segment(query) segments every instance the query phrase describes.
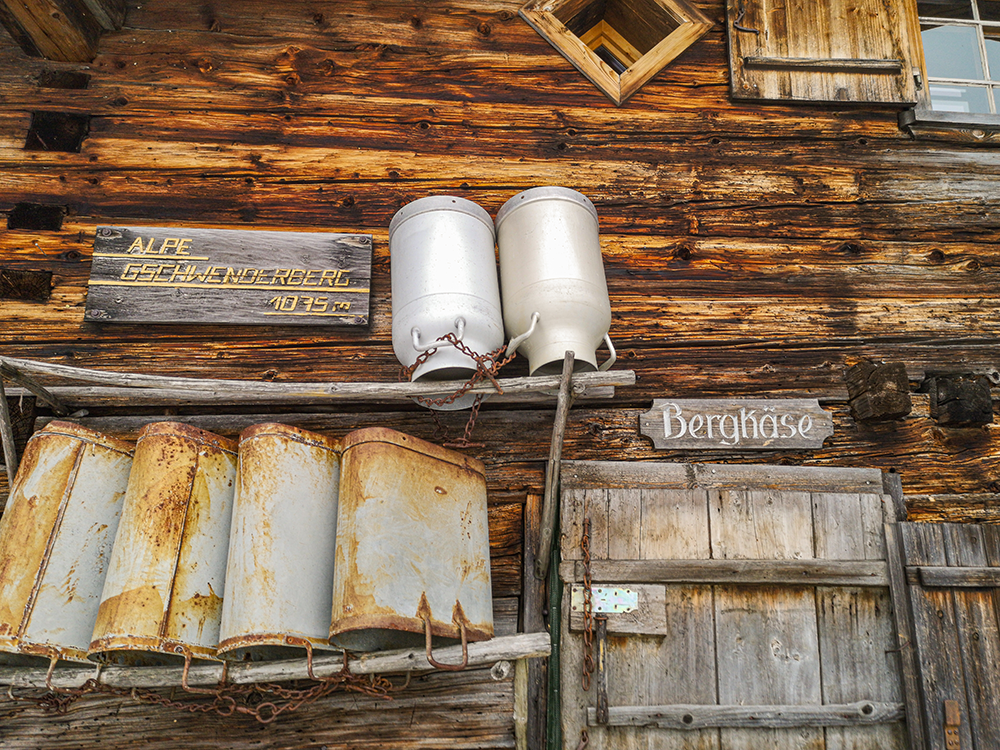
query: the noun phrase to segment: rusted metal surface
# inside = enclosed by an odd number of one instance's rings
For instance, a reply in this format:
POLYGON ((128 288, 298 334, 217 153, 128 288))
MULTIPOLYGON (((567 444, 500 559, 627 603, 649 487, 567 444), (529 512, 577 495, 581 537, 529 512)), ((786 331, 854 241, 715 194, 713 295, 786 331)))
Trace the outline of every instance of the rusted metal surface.
POLYGON ((133 450, 130 444, 68 422, 53 421, 29 440, 0 525, 0 652, 0 662, 17 663, 36 661, 36 657, 85 661, 127 485, 133 450))
POLYGON ((178 657, 215 658, 221 613, 225 571, 236 471, 236 442, 179 423, 150 423, 140 432, 122 514, 90 646, 90 656, 107 662, 126 664, 168 663, 178 657))
POLYGON ((460 641, 463 629, 468 642, 492 638, 493 628, 485 480, 482 462, 386 428, 370 428, 352 432, 344 441, 334 580, 331 643, 353 650, 372 650, 422 645, 427 626, 437 644, 460 641))
POLYGON ((246 429, 240 436, 239 463, 226 577, 226 594, 222 613, 219 653, 232 660, 253 660, 301 656, 305 642, 311 647, 328 648, 332 601, 334 554, 337 519, 337 500, 340 470, 340 443, 335 439, 282 424, 259 424, 246 429))

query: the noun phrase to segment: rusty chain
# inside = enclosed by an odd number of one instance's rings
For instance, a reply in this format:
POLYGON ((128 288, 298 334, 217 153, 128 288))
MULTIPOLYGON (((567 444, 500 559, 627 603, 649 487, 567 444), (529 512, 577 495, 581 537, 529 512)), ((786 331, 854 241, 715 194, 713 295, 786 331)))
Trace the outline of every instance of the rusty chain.
MULTIPOLYGON (((465 394, 480 382, 488 379, 499 393, 503 394, 503 390, 497 379, 498 371, 516 356, 516 352, 498 360, 505 348, 503 345, 485 354, 479 354, 467 346, 453 333, 449 332, 435 340, 435 343, 449 343, 458 351, 471 358, 477 364, 477 369, 463 385, 450 395, 435 399, 417 396, 415 400, 422 405, 431 408, 436 425, 435 436, 441 435, 443 439, 447 439, 447 429, 441 422, 434 407, 442 407, 452 403, 465 394)), ((470 441, 483 397, 479 395, 475 399, 462 437, 456 441, 445 443, 447 447, 468 447, 476 445, 470 441)), ((432 347, 419 355, 411 366, 401 368, 399 380, 410 381, 415 370, 438 351, 439 347, 432 347)))
MULTIPOLYGON (((594 649, 593 643, 594 637, 593 597, 591 572, 590 568, 591 560, 590 544, 591 524, 587 507, 585 500, 580 544, 583 561, 583 658, 581 680, 581 685, 584 692, 588 692, 591 686, 593 674, 595 670, 594 649)), ((585 750, 589 745, 589 734, 587 728, 583 726, 577 750, 585 750)))
POLYGON ((591 678, 595 668, 593 641, 593 607, 592 584, 590 568, 591 559, 590 546, 590 519, 585 517, 583 521, 583 528, 581 538, 581 547, 583 558, 583 617, 584 621, 583 638, 584 645, 583 654, 583 663, 581 684, 584 691, 589 691, 591 684, 591 678))
POLYGON ((100 694, 127 697, 140 702, 159 705, 192 713, 214 713, 226 717, 237 713, 252 716, 262 724, 272 723, 281 713, 291 712, 340 690, 348 691, 391 700, 391 692, 405 688, 410 680, 397 688, 385 677, 374 675, 355 675, 349 671, 345 652, 345 666, 340 672, 306 687, 298 687, 307 681, 297 681, 290 687, 274 683, 233 684, 224 682, 213 689, 190 689, 187 695, 206 694, 213 696, 211 701, 178 700, 174 698, 175 688, 171 688, 169 697, 153 690, 140 688, 120 688, 107 685, 94 678, 89 679, 78 688, 50 690, 40 697, 16 697, 10 689, 7 694, 12 700, 36 703, 45 713, 64 714, 73 703, 89 694, 100 694))

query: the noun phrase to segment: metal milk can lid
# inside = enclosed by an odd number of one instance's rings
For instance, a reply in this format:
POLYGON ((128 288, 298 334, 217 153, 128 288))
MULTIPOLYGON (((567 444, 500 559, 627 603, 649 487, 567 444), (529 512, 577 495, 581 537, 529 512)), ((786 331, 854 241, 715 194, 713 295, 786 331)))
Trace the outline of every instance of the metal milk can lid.
POLYGON ((434 211, 452 211, 466 214, 480 220, 489 228, 490 232, 494 233, 494 223, 487 211, 474 202, 457 196, 443 195, 437 195, 418 199, 404 206, 397 211, 390 222, 389 230, 390 242, 394 232, 401 224, 419 214, 434 211))

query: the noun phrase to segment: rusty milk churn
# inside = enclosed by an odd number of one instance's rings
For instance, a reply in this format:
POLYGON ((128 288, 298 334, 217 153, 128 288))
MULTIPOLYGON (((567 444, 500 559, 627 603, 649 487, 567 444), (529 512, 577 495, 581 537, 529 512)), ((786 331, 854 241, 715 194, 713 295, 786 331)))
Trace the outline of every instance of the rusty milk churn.
POLYGON ((424 643, 430 655, 432 637, 435 644, 486 640, 493 636, 492 599, 489 552, 486 485, 482 462, 386 428, 366 428, 351 433, 344 439, 334 581, 331 642, 346 649, 362 651, 409 647, 424 643))
POLYGON ((580 192, 563 187, 548 186, 529 189, 514 196, 501 207, 496 222, 505 327, 510 340, 508 352, 520 349, 528 357, 530 374, 558 374, 567 350, 575 353, 575 371, 607 370, 614 363, 616 355, 609 334, 611 311, 599 240, 598 215, 592 202, 580 192), (598 368, 596 352, 602 341, 607 343, 612 356, 598 368))
MULTIPOLYGON (((443 336, 451 333, 465 348, 483 355, 503 345, 503 323, 497 274, 493 221, 487 212, 476 203, 459 197, 441 195, 421 198, 402 207, 390 221, 389 238, 391 260, 392 334, 394 352, 404 368, 413 366, 426 351, 436 350, 414 370, 411 380, 468 380, 477 370, 477 363, 452 343, 436 341, 443 336)), ((445 405, 431 407, 446 410, 469 408, 476 396, 466 394, 445 405)))
POLYGON ((72 423, 53 421, 32 436, 28 443, 0 523, 0 652, 0 663, 31 664, 43 656, 54 664, 57 659, 85 661, 128 479, 133 450, 132 445, 72 423))
POLYGON ((216 658, 236 468, 236 442, 184 424, 163 422, 146 425, 139 435, 120 522, 90 646, 90 658, 118 664, 140 665, 172 663, 179 658, 216 658))
POLYGON ((313 647, 330 648, 328 641, 332 602, 334 554, 340 462, 339 440, 282 424, 260 424, 247 428, 240 437, 239 460, 220 634, 219 656, 236 661, 300 657, 304 647, 310 655, 313 647))

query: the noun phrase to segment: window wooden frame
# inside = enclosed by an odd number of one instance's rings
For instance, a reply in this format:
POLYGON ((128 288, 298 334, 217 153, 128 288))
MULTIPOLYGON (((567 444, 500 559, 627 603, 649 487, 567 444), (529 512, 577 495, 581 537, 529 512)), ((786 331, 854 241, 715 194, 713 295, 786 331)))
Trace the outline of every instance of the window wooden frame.
POLYGON ((617 105, 621 105, 664 67, 705 34, 714 25, 710 19, 685 0, 617 0, 617 4, 629 15, 644 22, 639 30, 618 28, 608 20, 614 13, 611 3, 598 0, 532 0, 520 9, 520 16, 587 78, 617 105), (620 73, 599 56, 598 48, 604 48, 624 68, 620 73), (628 39, 620 32, 637 34, 643 40, 628 39))

